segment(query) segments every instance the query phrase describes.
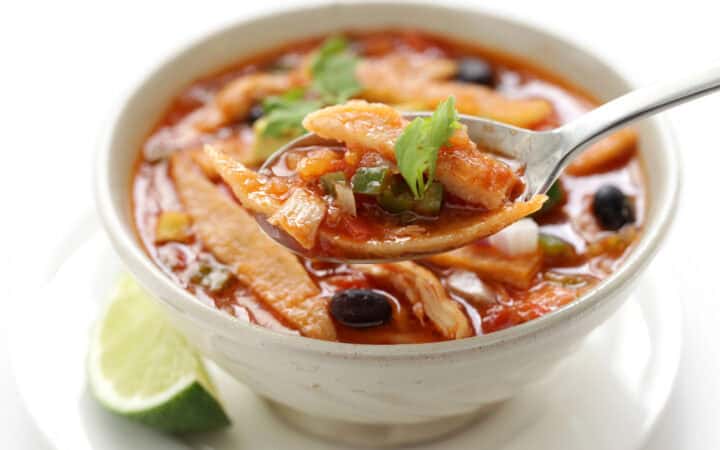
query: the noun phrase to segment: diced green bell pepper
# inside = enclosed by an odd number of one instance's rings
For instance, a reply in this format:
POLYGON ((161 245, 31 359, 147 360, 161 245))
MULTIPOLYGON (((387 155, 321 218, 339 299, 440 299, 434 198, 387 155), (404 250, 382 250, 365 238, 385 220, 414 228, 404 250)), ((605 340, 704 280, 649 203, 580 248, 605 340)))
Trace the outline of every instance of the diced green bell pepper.
POLYGON ((374 195, 379 195, 389 178, 389 169, 386 167, 359 167, 353 176, 351 182, 353 192, 361 194, 374 195))
POLYGON ((339 171, 337 172, 332 172, 324 174, 320 178, 321 185, 324 191, 328 194, 334 196, 336 195, 335 184, 338 183, 346 183, 347 181, 344 172, 339 171))
POLYGON ((539 246, 545 256, 555 258, 567 258, 574 257, 576 254, 574 247, 569 243, 558 237, 544 233, 540 233, 538 240, 539 246))
POLYGON ((421 215, 430 216, 434 216, 438 215, 442 206, 444 189, 442 185, 438 182, 433 182, 424 193, 422 198, 415 200, 413 207, 414 211, 421 215))
POLYGON ((399 213, 412 209, 414 203, 414 199, 412 193, 403 178, 398 173, 397 175, 393 175, 390 181, 380 193, 377 198, 378 202, 382 208, 391 213, 399 213))

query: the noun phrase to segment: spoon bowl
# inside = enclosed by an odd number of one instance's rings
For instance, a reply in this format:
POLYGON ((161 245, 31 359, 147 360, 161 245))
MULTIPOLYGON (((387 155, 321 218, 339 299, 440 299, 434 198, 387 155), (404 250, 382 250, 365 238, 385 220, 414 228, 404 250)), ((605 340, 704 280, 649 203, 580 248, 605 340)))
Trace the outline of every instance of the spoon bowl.
MULTIPOLYGON (((435 229, 430 233, 402 239, 358 241, 339 236, 320 233, 320 238, 325 252, 316 252, 302 247, 291 237, 270 223, 265 215, 256 213, 255 218, 266 234, 294 253, 317 260, 346 263, 379 263, 422 258, 461 247, 503 229, 503 217, 494 210, 459 219, 435 229)), ((467 115, 459 115, 460 122, 467 126, 470 139, 492 149, 500 155, 518 161, 522 172, 526 163, 517 156, 532 155, 531 147, 540 136, 547 146, 546 132, 533 132, 486 119, 467 115)), ((313 133, 308 133, 291 141, 268 157, 259 170, 261 174, 274 175, 273 169, 287 151, 294 149, 316 146, 338 147, 345 145, 335 140, 324 138, 313 133)), ((532 193, 526 186, 525 192, 517 198, 528 202, 509 212, 516 221, 540 208, 545 198, 534 185, 532 193)), ((403 112, 403 118, 409 122, 418 117, 430 117, 433 112, 403 112)))

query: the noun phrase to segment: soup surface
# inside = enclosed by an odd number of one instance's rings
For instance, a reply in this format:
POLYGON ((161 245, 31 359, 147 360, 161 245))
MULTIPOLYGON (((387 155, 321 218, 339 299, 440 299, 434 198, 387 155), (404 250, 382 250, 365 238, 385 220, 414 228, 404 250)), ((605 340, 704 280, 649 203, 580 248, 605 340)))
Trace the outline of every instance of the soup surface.
MULTIPOLYGON (((233 316, 281 332, 343 342, 374 344, 424 343, 490 333, 540 317, 578 298, 615 270, 641 231, 644 215, 644 186, 634 130, 621 130, 587 149, 567 170, 551 190, 541 210, 494 235, 457 250, 419 260, 375 265, 354 265, 320 262, 294 255, 268 238, 238 200, 204 147, 210 146, 255 171, 275 149, 303 132, 302 121, 309 113, 354 99, 386 104, 400 110, 432 110, 452 95, 459 113, 474 114, 537 130, 553 128, 592 108, 598 102, 558 77, 515 58, 479 47, 414 30, 383 30, 304 40, 254 57, 192 83, 174 99, 145 142, 137 162, 131 199, 137 233, 150 256, 172 279, 204 302, 233 316)), ((358 197, 358 207, 381 218, 369 225, 357 220, 324 221, 323 228, 359 241, 386 232, 382 224, 410 227, 433 220, 427 214, 387 208, 376 197, 358 197)), ((452 194, 445 196, 442 211, 465 203, 452 194)), ((440 214, 440 221, 453 219, 440 214)))

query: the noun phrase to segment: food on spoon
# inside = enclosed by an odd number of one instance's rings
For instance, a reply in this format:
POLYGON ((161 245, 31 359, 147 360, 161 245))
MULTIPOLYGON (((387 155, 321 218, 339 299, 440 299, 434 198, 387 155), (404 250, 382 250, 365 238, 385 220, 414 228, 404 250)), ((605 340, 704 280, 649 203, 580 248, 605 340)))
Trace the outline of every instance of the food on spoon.
MULTIPOLYGON (((645 216, 645 185, 635 132, 623 130, 589 147, 548 193, 548 200, 516 206, 515 196, 522 187, 511 163, 463 139, 462 129, 453 129, 449 139, 453 147, 438 150, 435 173, 429 178, 429 158, 412 159, 414 171, 400 172, 394 145, 407 127, 398 110, 433 110, 452 95, 459 113, 475 113, 538 130, 554 128, 570 118, 559 111, 586 111, 598 103, 556 76, 547 77, 527 62, 426 33, 400 30, 384 30, 306 40, 255 56, 220 73, 197 80, 179 94, 142 146, 133 182, 132 211, 137 233, 149 255, 172 279, 202 302, 235 318, 286 334, 346 343, 397 344, 434 342, 496 332, 548 314, 579 298, 616 270, 642 233, 645 216), (309 242, 328 239, 343 252, 372 252, 377 229, 363 219, 369 210, 392 219, 392 249, 399 254, 419 252, 439 243, 428 238, 427 227, 439 225, 446 213, 472 205, 466 221, 501 206, 493 225, 475 233, 493 235, 469 243, 459 249, 407 262, 373 265, 350 265, 299 258, 266 236, 249 213, 258 210, 309 242), (309 129, 341 142, 285 157, 284 174, 297 173, 298 184, 280 183, 275 173, 257 173, 268 154, 309 129), (305 186, 324 205, 304 202, 305 186), (523 226, 500 230, 501 225, 522 219, 523 226), (351 118, 359 112, 371 129, 351 118), (496 183, 482 184, 495 175, 496 183), (345 306, 333 312, 335 303, 345 306)), ((453 215, 454 232, 446 234, 456 242, 463 217, 453 215)))
POLYGON ((424 179, 421 175, 421 169, 432 168, 433 175, 450 193, 471 204, 490 209, 497 208, 506 202, 521 183, 520 177, 505 163, 489 154, 487 149, 480 149, 469 139, 465 127, 459 124, 454 109, 454 99, 451 97, 436 110, 432 124, 438 128, 438 135, 428 136, 428 149, 424 151, 425 142, 420 141, 429 131, 428 122, 423 119, 416 119, 410 123, 403 119, 400 112, 384 104, 355 101, 323 109, 307 116, 303 122, 305 128, 324 138, 331 139, 344 143, 350 151, 360 157, 371 151, 384 162, 396 162, 416 199, 420 194, 417 188, 425 188, 424 179), (432 143, 429 139, 439 139, 441 143, 432 143), (401 171, 407 166, 407 173, 401 171))
POLYGON ((545 196, 538 196, 526 202, 515 201, 514 197, 522 188, 522 181, 511 167, 488 152, 480 149, 469 139, 465 127, 458 122, 452 96, 442 103, 430 118, 417 118, 411 122, 404 120, 398 111, 385 105, 354 101, 310 113, 303 122, 304 127, 322 137, 339 142, 337 146, 314 146, 289 150, 268 170, 254 172, 211 146, 205 150, 218 173, 231 188, 244 207, 266 217, 267 221, 290 237, 309 255, 352 259, 397 258, 456 248, 499 231, 506 226, 540 208, 545 196), (358 227, 366 230, 362 236, 352 235, 358 227))

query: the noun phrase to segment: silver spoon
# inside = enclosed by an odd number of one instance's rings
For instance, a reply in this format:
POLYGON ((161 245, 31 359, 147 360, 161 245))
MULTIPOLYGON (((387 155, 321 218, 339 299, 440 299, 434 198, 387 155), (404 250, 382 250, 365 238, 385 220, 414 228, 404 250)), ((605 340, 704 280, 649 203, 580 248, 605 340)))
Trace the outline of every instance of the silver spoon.
MULTIPOLYGON (((566 166, 588 145, 610 132, 637 120, 710 93, 720 88, 720 62, 707 68, 670 82, 660 83, 632 91, 601 106, 556 129, 545 131, 532 131, 473 116, 460 115, 460 121, 467 126, 469 135, 472 140, 511 158, 525 166, 523 179, 527 187, 520 199, 526 200, 537 194, 546 193, 566 166)), ((281 148, 268 158, 261 169, 271 168, 283 153, 294 148, 315 145, 338 145, 333 141, 329 141, 314 134, 309 133, 294 140, 281 148)), ((281 244, 298 253, 297 247, 280 238, 277 232, 268 229, 270 225, 261 221, 263 228, 281 244)), ((407 120, 430 116, 431 112, 407 112, 402 115, 407 120)), ((348 258, 353 262, 383 262, 383 258, 374 257, 366 259, 348 258)), ((410 255, 414 258, 452 249, 445 247, 425 252, 421 255, 410 255)), ((328 258, 319 259, 344 260, 338 257, 328 258)), ((395 260, 403 258, 393 257, 386 260, 395 260)))

